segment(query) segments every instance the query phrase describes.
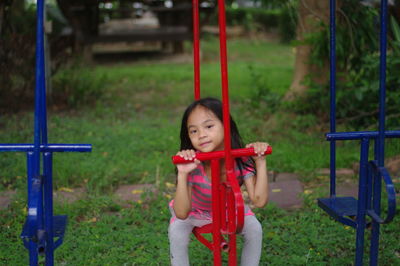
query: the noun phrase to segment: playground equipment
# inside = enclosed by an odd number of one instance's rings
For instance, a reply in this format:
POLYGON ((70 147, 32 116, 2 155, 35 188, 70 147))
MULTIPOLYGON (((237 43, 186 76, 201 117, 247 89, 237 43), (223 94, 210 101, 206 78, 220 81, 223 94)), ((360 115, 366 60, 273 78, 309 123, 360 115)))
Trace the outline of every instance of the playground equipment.
MULTIPOLYGON (((236 233, 240 233, 244 224, 244 204, 240 188, 237 180, 234 174, 233 163, 234 158, 256 155, 253 148, 239 149, 231 149, 231 143, 230 128, 228 80, 226 38, 225 0, 218 0, 218 7, 219 25, 221 77, 222 85, 223 118, 224 128, 224 151, 220 151, 204 153, 197 153, 196 158, 200 161, 211 160, 212 205, 213 223, 200 227, 195 227, 193 232, 197 239, 213 252, 214 258, 214 265, 221 265, 221 251, 225 251, 229 252, 228 258, 230 266, 237 265, 236 246, 236 233), (220 169, 219 160, 225 158, 225 163, 227 179, 224 183, 220 181, 220 169), (212 233, 212 241, 208 240, 201 235, 207 233, 212 233), (224 240, 223 234, 228 235, 228 240, 224 240)), ((193 24, 194 78, 194 94, 196 100, 200 98, 200 76, 199 21, 199 4, 198 0, 193 0, 193 24)), ((185 160, 179 156, 173 156, 173 164, 192 162, 194 159, 189 161, 185 160)), ((272 148, 268 147, 266 154, 272 154, 272 148)))
POLYGON ((336 80, 336 57, 335 53, 336 41, 335 36, 336 32, 335 21, 336 5, 335 0, 330 0, 330 93, 331 97, 330 104, 330 132, 326 136, 328 141, 330 141, 330 197, 318 199, 318 205, 330 215, 338 221, 356 229, 356 248, 355 265, 359 266, 363 264, 364 241, 364 235, 367 224, 370 224, 372 228, 372 234, 370 242, 370 265, 377 265, 378 261, 379 236, 380 224, 385 224, 392 221, 396 210, 396 193, 391 179, 384 165, 384 144, 385 138, 400 138, 400 131, 385 131, 385 96, 387 33, 387 0, 381 0, 380 15, 380 75, 379 98, 379 131, 347 132, 336 132, 335 110, 336 80), (335 163, 336 157, 336 141, 341 140, 360 140, 361 143, 358 200, 352 197, 336 197, 336 167, 335 163), (388 201, 388 208, 386 218, 381 218, 381 192, 382 179, 384 180, 388 201), (369 161, 369 143, 374 140, 374 159, 369 161), (367 223, 367 216, 371 217, 371 223, 367 223))
POLYGON ((52 173, 52 161, 54 152, 90 152, 92 148, 90 144, 52 144, 48 143, 47 127, 46 92, 45 43, 44 26, 45 0, 37 0, 37 24, 36 47, 36 75, 35 98, 34 133, 34 144, 0 144, 0 152, 27 152, 27 176, 28 198, 27 200, 28 208, 26 221, 21 235, 24 245, 29 251, 30 265, 38 265, 39 261, 39 255, 45 255, 45 265, 54 265, 54 250, 62 244, 67 222, 67 215, 61 215, 53 216, 52 173))

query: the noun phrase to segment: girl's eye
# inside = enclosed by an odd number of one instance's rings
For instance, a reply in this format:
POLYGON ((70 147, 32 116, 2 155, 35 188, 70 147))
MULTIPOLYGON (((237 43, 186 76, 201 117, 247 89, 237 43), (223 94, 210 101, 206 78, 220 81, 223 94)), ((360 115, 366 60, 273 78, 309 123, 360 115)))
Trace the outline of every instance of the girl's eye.
POLYGON ((194 134, 198 131, 196 130, 192 130, 188 132, 190 133, 188 134, 194 134))
POLYGON ((215 125, 208 125, 207 128, 209 129, 213 127, 215 125))

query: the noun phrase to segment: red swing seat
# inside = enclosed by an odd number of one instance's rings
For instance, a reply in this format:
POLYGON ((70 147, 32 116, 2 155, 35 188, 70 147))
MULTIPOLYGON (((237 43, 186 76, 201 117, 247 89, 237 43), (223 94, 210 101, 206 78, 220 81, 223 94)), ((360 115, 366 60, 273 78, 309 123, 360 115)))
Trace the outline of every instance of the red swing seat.
POLYGON ((201 227, 195 227, 192 232, 199 241, 212 251, 219 249, 224 252, 230 252, 231 239, 227 240, 223 237, 223 233, 229 236, 233 234, 240 233, 244 224, 244 203, 240 189, 238 185, 231 187, 228 182, 224 182, 217 190, 217 195, 212 194, 213 204, 216 196, 220 198, 216 200, 216 204, 220 203, 216 211, 220 215, 214 216, 213 214, 213 222, 201 227), (211 234, 213 235, 213 241, 210 241, 203 236, 203 234, 211 234), (217 219, 216 229, 214 232, 214 220, 217 219), (217 239, 213 234, 218 234, 217 239), (228 216, 226 215, 228 211, 228 216), (235 189, 231 188, 235 187, 235 189))
MULTIPOLYGON (((211 160, 212 204, 213 222, 204 226, 194 228, 193 233, 197 239, 213 252, 214 256, 214 265, 221 265, 221 251, 229 252, 229 265, 237 265, 236 260, 236 234, 241 232, 244 224, 244 203, 241 191, 237 180, 232 170, 227 172, 227 180, 224 182, 220 182, 220 169, 219 160, 225 157, 225 151, 215 151, 217 152, 197 153, 195 159, 202 161, 211 160), (212 233, 213 239, 211 242, 203 236, 203 234, 212 233), (228 241, 224 239, 223 234, 228 235, 228 241)), ((230 151, 231 158, 240 157, 255 156, 254 148, 246 148, 244 149, 235 149, 230 151)), ((173 156, 173 164, 193 162, 195 160, 186 160, 179 156, 173 156)), ((272 153, 272 148, 269 146, 266 152, 267 155, 272 153)))

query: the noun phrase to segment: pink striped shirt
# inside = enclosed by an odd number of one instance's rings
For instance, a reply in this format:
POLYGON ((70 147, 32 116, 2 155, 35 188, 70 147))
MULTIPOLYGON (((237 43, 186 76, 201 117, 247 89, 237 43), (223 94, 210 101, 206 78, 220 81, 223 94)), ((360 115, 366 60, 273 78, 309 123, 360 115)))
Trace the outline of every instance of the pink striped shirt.
MULTIPOLYGON (((207 219, 207 220, 212 218, 211 211, 212 213, 212 201, 211 197, 212 193, 211 184, 211 179, 208 178, 204 168, 203 164, 199 164, 198 167, 191 172, 188 177, 188 183, 192 188, 192 209, 188 216, 193 216, 198 219, 207 219)), ((241 183, 240 180, 244 180, 254 175, 253 171, 246 169, 242 169, 241 173, 239 169, 235 162, 234 172, 237 178, 239 183, 241 183)), ((245 215, 255 215, 246 205, 245 215)), ((173 201, 171 201, 170 206, 172 209, 173 201)))

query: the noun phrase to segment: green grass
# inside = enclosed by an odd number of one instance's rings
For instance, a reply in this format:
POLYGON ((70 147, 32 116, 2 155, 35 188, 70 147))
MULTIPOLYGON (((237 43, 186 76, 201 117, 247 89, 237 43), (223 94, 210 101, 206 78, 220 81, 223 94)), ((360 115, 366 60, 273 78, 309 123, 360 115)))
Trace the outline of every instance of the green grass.
MULTIPOLYGON (((178 151, 180 120, 185 107, 193 98, 193 69, 191 63, 179 63, 144 61, 133 64, 98 65, 92 70, 93 78, 107 76, 106 93, 94 104, 67 111, 48 111, 49 143, 92 143, 93 151, 87 154, 54 154, 54 189, 64 188, 85 187, 88 192, 83 199, 71 204, 56 203, 55 214, 68 214, 69 222, 65 242, 56 252, 56 265, 168 265, 168 249, 167 228, 170 215, 167 206, 168 199, 163 192, 165 182, 174 182, 174 169, 169 157, 178 151), (130 208, 122 208, 112 193, 120 184, 155 183, 157 178, 161 185, 159 194, 141 204, 132 203, 130 208)), ((252 107, 250 99, 257 87, 252 77, 254 73, 262 75, 274 92, 283 95, 290 85, 293 73, 294 57, 291 46, 257 40, 239 40, 228 42, 231 108, 245 142, 260 140, 268 141, 273 147, 273 155, 268 158, 269 169, 278 172, 294 172, 300 174, 307 188, 313 189, 313 193, 305 196, 305 207, 299 211, 285 212, 271 205, 255 212, 264 227, 264 244, 261 265, 348 265, 354 263, 355 231, 333 221, 316 206, 316 198, 327 195, 328 181, 319 179, 315 170, 329 166, 329 144, 324 139, 324 131, 315 129, 316 117, 297 115, 282 109, 275 115, 277 122, 271 125, 265 122, 270 115, 252 107)), ((27 265, 28 254, 18 237, 25 218, 26 193, 25 168, 26 155, 19 153, 0 153, 0 190, 16 189, 17 193, 10 208, 0 211, 0 265, 27 265)), ((220 72, 218 58, 218 40, 210 38, 203 42, 203 60, 201 72, 202 95, 220 97, 220 72)), ((33 113, 28 112, 15 115, 0 115, 0 143, 32 143, 33 113)), ((394 265, 400 263, 400 247, 396 241, 399 231, 397 216, 392 224, 382 226, 380 253, 380 265, 394 265)), ((351 167, 359 158, 359 145, 355 142, 339 142, 338 147, 337 167, 351 167)), ((194 240, 190 249, 193 265, 211 265, 212 255, 194 240)), ((400 148, 399 141, 389 140, 385 148, 388 156, 396 154, 400 148)), ((327 124, 318 128, 328 128, 327 124)))
MULTIPOLYGON (((111 196, 89 196, 83 200, 70 204, 56 204, 56 213, 68 214, 69 223, 66 238, 63 244, 56 252, 56 265, 146 265, 169 265, 168 250, 167 228, 169 220, 169 212, 166 206, 167 199, 160 194, 141 204, 133 202, 130 208, 121 208, 111 196)), ((305 206, 301 211, 287 212, 271 205, 261 210, 256 210, 256 215, 262 224, 264 232, 263 250, 260 265, 350 265, 354 262, 355 230, 334 221, 315 204, 316 197, 321 195, 317 190, 315 194, 305 195, 305 206)), ((3 265, 26 265, 28 258, 28 254, 21 244, 19 237, 20 229, 24 219, 24 202, 15 201, 10 209, 0 213, 0 224, 2 228, 1 240, 0 261, 3 265)), ((390 224, 382 226, 381 232, 379 265, 397 265, 400 261, 398 256, 399 246, 397 242, 398 222, 396 220, 390 224)), ((212 254, 197 241, 192 241, 190 245, 190 255, 193 265, 212 265, 212 254)), ((238 238, 238 249, 239 255, 241 248, 241 238, 238 238)), ((366 246, 368 246, 369 230, 366 230, 366 246)), ((367 265, 369 256, 365 255, 364 261, 367 265)), ((364 254, 369 254, 367 248, 364 254)))
MULTIPOLYGON (((110 191, 117 185, 123 183, 153 183, 156 166, 160 166, 162 176, 166 176, 174 171, 168 157, 176 152, 179 146, 179 129, 181 116, 184 108, 192 99, 193 75, 193 68, 191 64, 177 64, 144 62, 137 64, 123 64, 111 66, 97 66, 93 71, 93 78, 107 76, 108 83, 105 95, 93 106, 86 106, 70 112, 49 112, 49 143, 92 143, 94 152, 87 154, 55 154, 55 187, 88 185, 89 189, 110 191), (83 183, 86 178, 89 183, 83 183)), ((268 77, 272 84, 280 84, 275 88, 282 93, 290 84, 293 57, 290 47, 260 42, 233 41, 228 47, 232 52, 232 62, 229 66, 230 90, 232 102, 232 113, 240 120, 248 120, 251 112, 244 117, 237 116, 246 105, 241 100, 249 98, 254 89, 249 66, 259 73, 275 73, 275 76, 268 77), (274 56, 265 55, 269 64, 263 64, 259 58, 257 63, 251 63, 263 49, 265 50, 276 49, 276 53, 282 51, 282 60, 274 56), (278 77, 279 69, 274 68, 275 63, 285 69, 278 77), (240 57, 240 51, 247 51, 240 57)), ((0 138, 2 143, 32 142, 33 113, 24 113, 17 116, 1 116, 4 126, 0 130, 0 138)), ((24 188, 24 180, 16 177, 24 174, 25 156, 21 154, 2 154, 1 166, 4 170, 0 175, 5 188, 24 188)), ((220 73, 218 57, 206 59, 202 67, 202 95, 220 96, 220 73)), ((214 39, 204 43, 206 51, 218 49, 218 42, 214 39)), ((251 136, 248 125, 241 126, 244 136, 251 136)), ((273 142, 264 134, 258 137, 273 142)))

